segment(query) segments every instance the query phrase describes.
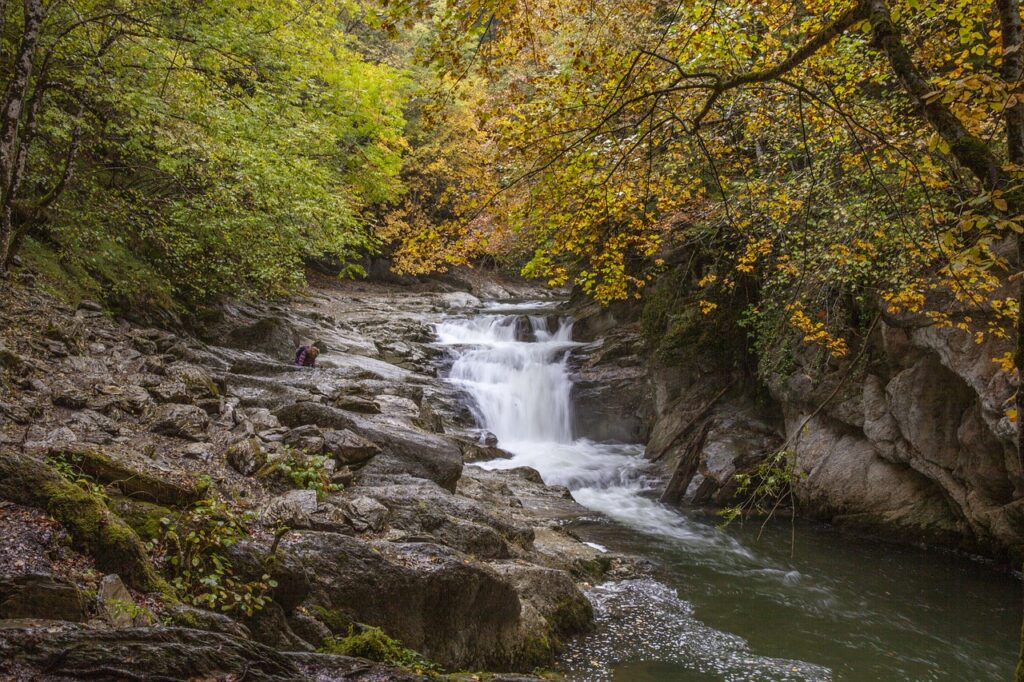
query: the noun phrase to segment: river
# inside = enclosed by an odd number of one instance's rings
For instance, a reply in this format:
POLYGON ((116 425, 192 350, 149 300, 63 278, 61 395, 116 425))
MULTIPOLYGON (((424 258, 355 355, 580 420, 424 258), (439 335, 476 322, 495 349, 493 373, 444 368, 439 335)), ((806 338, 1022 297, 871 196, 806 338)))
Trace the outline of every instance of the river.
POLYGON ((588 589, 599 627, 568 645, 560 662, 568 680, 642 682, 820 680, 840 681, 937 680, 1005 681, 1012 677, 1020 628, 1021 585, 1015 579, 963 558, 864 540, 807 523, 769 525, 758 539, 758 523, 718 528, 715 519, 687 513, 657 503, 658 476, 642 457, 643 445, 596 442, 574 436, 570 363, 572 322, 553 314, 552 303, 512 305, 491 304, 474 317, 446 320, 436 325, 437 340, 450 351, 453 360, 448 379, 469 394, 477 420, 514 458, 480 464, 487 468, 534 467, 548 484, 568 486, 579 503, 596 514, 573 522, 575 532, 598 548, 642 556, 655 562, 653 577, 606 583, 588 589))

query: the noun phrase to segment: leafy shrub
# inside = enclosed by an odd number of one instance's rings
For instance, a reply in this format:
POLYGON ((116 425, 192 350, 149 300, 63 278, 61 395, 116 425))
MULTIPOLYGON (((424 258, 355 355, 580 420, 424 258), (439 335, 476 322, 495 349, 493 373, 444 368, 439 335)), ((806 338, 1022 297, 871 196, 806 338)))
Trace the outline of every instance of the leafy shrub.
POLYGON ((276 478, 292 486, 302 489, 314 490, 319 500, 331 493, 340 491, 344 487, 331 481, 331 475, 326 465, 329 458, 319 455, 311 455, 284 445, 285 457, 269 464, 258 473, 261 477, 276 478))
POLYGON ((228 504, 208 498, 196 504, 193 509, 176 519, 165 517, 160 520, 163 530, 159 539, 149 544, 150 550, 163 559, 170 576, 171 583, 183 601, 192 605, 228 612, 239 612, 250 615, 262 608, 269 599, 266 594, 277 584, 267 573, 254 581, 245 581, 236 576, 225 550, 249 535, 246 527, 249 517, 238 515, 228 504))

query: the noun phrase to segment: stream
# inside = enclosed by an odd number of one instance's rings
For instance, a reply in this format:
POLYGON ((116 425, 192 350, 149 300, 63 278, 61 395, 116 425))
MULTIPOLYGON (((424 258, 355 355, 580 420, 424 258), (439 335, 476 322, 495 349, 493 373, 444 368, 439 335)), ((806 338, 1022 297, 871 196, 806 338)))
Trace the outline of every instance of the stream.
POLYGON ((643 458, 643 445, 591 441, 572 434, 572 382, 568 362, 573 349, 571 320, 552 315, 554 303, 509 304, 490 304, 474 317, 444 320, 435 326, 439 343, 449 349, 454 361, 447 379, 470 395, 476 420, 514 457, 480 464, 491 469, 529 466, 539 471, 547 484, 568 486, 578 503, 597 513, 572 523, 575 533, 598 548, 646 557, 657 565, 651 578, 604 583, 587 591, 595 607, 597 630, 570 643, 559 664, 570 681, 640 681, 911 680, 1005 681, 1011 678, 1016 659, 1021 614, 1019 581, 964 558, 854 538, 811 523, 769 524, 759 538, 759 524, 734 524, 724 531, 710 518, 667 507, 656 501, 660 479, 643 458))

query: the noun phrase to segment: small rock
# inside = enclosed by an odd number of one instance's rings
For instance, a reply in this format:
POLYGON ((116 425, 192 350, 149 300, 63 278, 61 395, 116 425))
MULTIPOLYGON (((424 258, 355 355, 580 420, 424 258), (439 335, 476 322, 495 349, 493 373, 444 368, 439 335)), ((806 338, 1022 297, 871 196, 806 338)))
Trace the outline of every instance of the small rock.
POLYGON ((324 452, 336 458, 340 464, 348 465, 362 463, 375 456, 381 452, 381 448, 377 445, 349 430, 331 430, 324 433, 324 452))
POLYGON ((13 371, 20 371, 29 365, 23 356, 8 348, 3 341, 0 341, 0 366, 13 371))
POLYGON ((187 403, 191 401, 191 396, 185 384, 179 381, 166 381, 148 390, 155 401, 162 403, 187 403))
POLYGON ((135 627, 144 627, 153 623, 152 615, 144 608, 137 606, 131 594, 119 576, 115 574, 107 574, 101 581, 97 594, 101 615, 106 622, 116 629, 135 627))
POLYGON ((238 410, 238 414, 252 423, 253 429, 257 432, 262 432, 280 428, 281 426, 280 421, 267 408, 247 408, 238 410))
POLYGON ((157 411, 155 420, 150 430, 155 433, 198 441, 205 440, 207 436, 206 432, 210 419, 206 412, 194 405, 167 404, 159 407, 157 411))
POLYGON ((88 404, 89 396, 83 391, 73 386, 65 385, 56 388, 52 394, 51 399, 54 405, 71 409, 82 409, 88 404))
POLYGON ((354 474, 348 466, 343 466, 331 476, 331 482, 344 487, 350 487, 354 479, 354 474))
POLYGON ((93 342, 88 345, 88 349, 91 354, 96 355, 100 355, 105 353, 107 349, 105 345, 98 343, 93 342))
POLYGON ((213 460, 214 454, 214 447, 211 443, 198 442, 196 443, 191 443, 183 449, 183 454, 188 458, 204 462, 209 462, 213 460))
POLYGON ((283 438, 284 444, 311 455, 318 455, 324 452, 325 444, 325 438, 319 427, 312 425, 305 425, 293 429, 286 433, 283 438))
POLYGON ((346 501, 341 507, 350 525, 358 532, 372 531, 379 532, 384 528, 390 512, 387 507, 376 500, 365 496, 359 496, 346 501))
POLYGON ((271 499, 261 513, 261 521, 268 525, 284 524, 292 528, 300 528, 309 527, 309 516, 317 511, 317 501, 316 492, 312 490, 294 490, 271 499))
POLYGON ((251 476, 266 463, 266 455, 258 440, 254 438, 246 438, 236 442, 228 448, 226 455, 227 461, 236 471, 244 476, 251 476))
POLYGON ((78 310, 83 310, 95 312, 102 312, 103 308, 100 304, 94 301, 90 300, 82 300, 78 305, 78 310))
POLYGON ((376 402, 370 399, 353 395, 342 395, 335 398, 333 402, 335 406, 341 409, 353 412, 369 414, 379 414, 381 411, 381 406, 376 402))

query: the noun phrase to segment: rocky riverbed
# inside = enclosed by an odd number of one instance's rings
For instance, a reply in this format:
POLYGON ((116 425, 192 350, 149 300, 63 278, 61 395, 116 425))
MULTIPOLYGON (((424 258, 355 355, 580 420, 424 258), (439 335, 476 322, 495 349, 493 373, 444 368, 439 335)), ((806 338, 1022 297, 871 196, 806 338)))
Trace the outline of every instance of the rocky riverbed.
MULTIPOLYGON (((592 610, 579 585, 638 572, 634 560, 598 551, 565 532, 562 522, 583 512, 564 489, 545 485, 535 470, 484 471, 464 463, 504 455, 476 425, 462 395, 439 378, 446 357, 433 342, 431 323, 491 299, 545 296, 543 292, 478 277, 405 286, 320 280, 300 300, 271 304, 232 304, 204 316, 189 333, 130 323, 87 301, 73 309, 28 288, 6 288, 0 308, 0 497, 0 676, 28 679, 79 677, 142 679, 419 679, 416 669, 529 671, 550 666, 565 639, 591 628, 592 610), (325 650, 376 629, 419 654, 403 671, 325 650), (297 368, 291 362, 297 345, 313 341, 323 349, 316 369, 297 368), (188 575, 179 559, 198 555, 196 572, 217 555, 209 575, 188 575)), ((492 679, 526 679, 505 673, 492 679)))

